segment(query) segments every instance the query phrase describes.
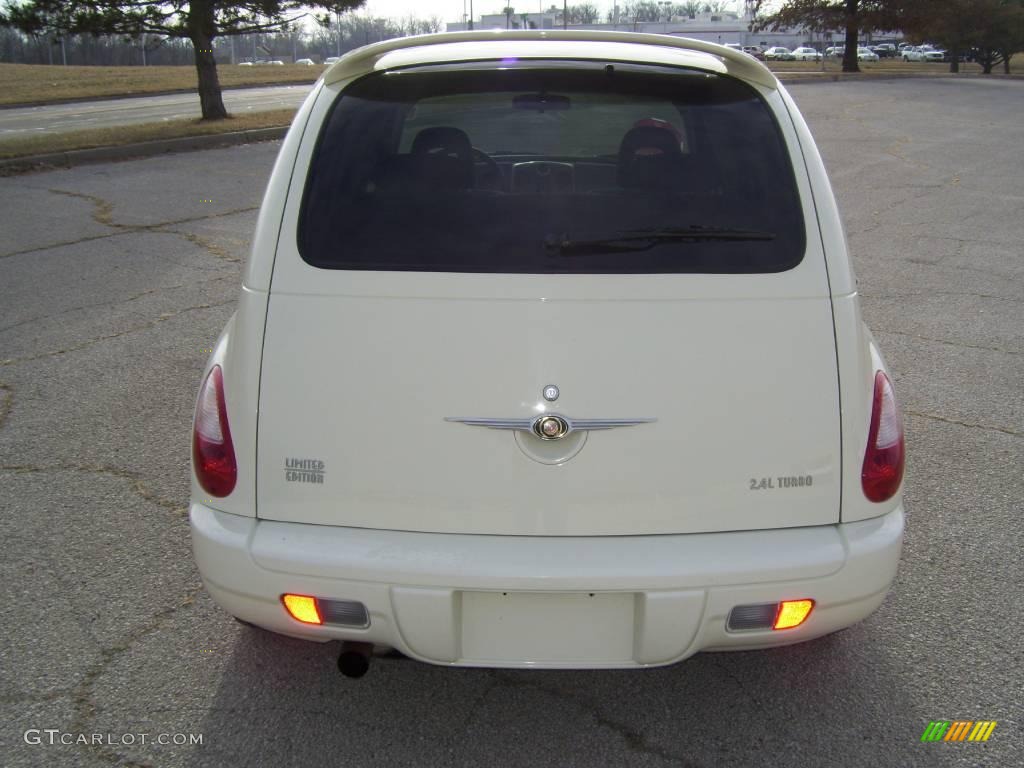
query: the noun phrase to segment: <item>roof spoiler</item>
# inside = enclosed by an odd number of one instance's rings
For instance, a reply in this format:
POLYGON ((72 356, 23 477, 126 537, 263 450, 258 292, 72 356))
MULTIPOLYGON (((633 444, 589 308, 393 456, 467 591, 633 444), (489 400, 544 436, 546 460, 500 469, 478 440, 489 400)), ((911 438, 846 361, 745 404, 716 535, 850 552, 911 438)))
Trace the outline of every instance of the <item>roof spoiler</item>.
POLYGON ((717 44, 695 39, 670 35, 598 30, 483 30, 421 35, 381 41, 349 52, 324 73, 325 82, 329 84, 373 71, 378 60, 392 51, 427 46, 460 42, 515 41, 537 41, 541 40, 631 43, 688 50, 713 55, 725 64, 730 75, 776 90, 780 84, 773 73, 752 56, 717 44))

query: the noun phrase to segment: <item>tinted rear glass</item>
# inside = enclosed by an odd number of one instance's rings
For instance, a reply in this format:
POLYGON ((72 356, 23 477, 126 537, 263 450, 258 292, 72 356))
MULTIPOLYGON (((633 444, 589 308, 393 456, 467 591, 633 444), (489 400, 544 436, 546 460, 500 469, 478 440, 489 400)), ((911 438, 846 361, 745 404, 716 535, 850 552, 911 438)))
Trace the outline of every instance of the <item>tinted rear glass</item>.
POLYGON ((348 87, 336 101, 322 130, 306 182, 299 231, 299 252, 310 265, 332 269, 528 273, 752 273, 785 271, 800 262, 805 248, 804 225, 790 161, 773 114, 752 88, 736 80, 700 72, 602 65, 508 65, 502 68, 484 65, 395 71, 367 76, 348 87))

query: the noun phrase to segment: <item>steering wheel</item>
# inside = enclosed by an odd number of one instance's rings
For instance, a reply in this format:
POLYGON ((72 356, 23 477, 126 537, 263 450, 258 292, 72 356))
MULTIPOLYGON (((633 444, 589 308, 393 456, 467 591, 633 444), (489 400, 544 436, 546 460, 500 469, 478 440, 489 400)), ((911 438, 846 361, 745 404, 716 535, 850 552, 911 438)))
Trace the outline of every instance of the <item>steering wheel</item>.
POLYGON ((499 191, 503 188, 503 175, 500 167, 496 161, 486 153, 476 147, 472 147, 471 152, 474 165, 474 173, 477 188, 488 189, 499 191), (480 169, 481 164, 485 167, 480 169))

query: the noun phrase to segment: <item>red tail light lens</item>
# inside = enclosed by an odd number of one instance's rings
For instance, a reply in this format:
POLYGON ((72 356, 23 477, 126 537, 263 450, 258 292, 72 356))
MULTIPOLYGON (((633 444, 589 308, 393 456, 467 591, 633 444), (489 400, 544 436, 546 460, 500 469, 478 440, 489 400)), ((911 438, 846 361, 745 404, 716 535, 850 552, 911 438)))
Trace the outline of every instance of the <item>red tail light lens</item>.
POLYGON ((873 404, 868 441, 862 471, 862 485, 865 496, 872 502, 881 502, 889 499, 898 491, 903 476, 905 455, 903 428, 892 385, 885 373, 879 370, 875 375, 873 404))
POLYGON ((229 495, 235 487, 237 476, 237 466, 226 411, 222 372, 219 365, 214 365, 201 386, 195 414, 193 437, 193 465, 199 485, 212 496, 221 497, 229 495))

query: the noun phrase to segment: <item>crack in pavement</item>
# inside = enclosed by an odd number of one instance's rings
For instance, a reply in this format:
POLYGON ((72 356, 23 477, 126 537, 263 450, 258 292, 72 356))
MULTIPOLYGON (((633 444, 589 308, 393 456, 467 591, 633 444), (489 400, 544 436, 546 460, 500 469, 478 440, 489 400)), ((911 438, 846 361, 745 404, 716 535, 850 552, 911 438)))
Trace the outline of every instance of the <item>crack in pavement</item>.
POLYGON ((52 357, 81 350, 98 343, 152 328, 166 321, 192 311, 217 308, 235 303, 237 299, 233 298, 227 301, 210 304, 203 304, 184 308, 174 312, 161 314, 156 320, 112 334, 106 335, 91 339, 76 346, 18 358, 11 358, 0 360, 0 367, 8 366, 45 358, 52 357))
POLYGON ((996 347, 992 347, 972 344, 931 337, 907 332, 880 329, 874 329, 874 333, 883 334, 896 335, 967 349, 974 349, 986 351, 991 351, 1011 356, 1019 356, 1023 353, 996 347))
POLYGON ((454 746, 469 733, 470 728, 477 721, 479 708, 493 691, 501 688, 504 684, 501 680, 495 679, 492 674, 491 680, 469 705, 468 708, 470 714, 463 723, 457 734, 453 735, 451 741, 454 746))
POLYGON ((686 768, 696 768, 697 764, 691 762, 684 756, 675 754, 662 747, 648 742, 644 733, 605 715, 596 704, 584 701, 576 696, 532 680, 516 679, 511 674, 492 670, 490 675, 502 683, 491 688, 506 687, 524 687, 531 688, 573 705, 591 716, 598 726, 611 731, 622 739, 631 753, 638 755, 649 755, 686 768))
MULTIPOLYGON (((132 302, 145 297, 165 291, 175 290, 192 286, 192 283, 184 283, 176 285, 159 287, 146 290, 126 298, 88 304, 70 308, 57 312, 34 317, 0 328, 0 334, 27 324, 37 322, 41 320, 50 319, 74 312, 101 307, 111 307, 132 302)), ((237 281, 236 275, 224 275, 208 278, 209 282, 225 280, 237 281)))
MULTIPOLYGON (((0 260, 68 246, 140 232, 159 231, 164 228, 178 225, 221 218, 258 210, 260 206, 249 206, 216 213, 170 220, 151 224, 130 224, 102 221, 96 218, 96 211, 93 215, 93 220, 116 231, 97 235, 93 235, 68 241, 63 241, 30 248, 0 255, 0 260)), ((50 192, 93 199, 93 196, 51 189, 50 192)))
POLYGON ((134 492, 144 500, 176 514, 185 515, 188 511, 188 507, 162 497, 148 487, 138 473, 118 467, 107 465, 75 465, 62 463, 51 465, 42 465, 28 464, 14 465, 6 464, 0 465, 0 472, 26 473, 77 472, 110 476, 130 481, 134 492))
MULTIPOLYGON (((168 619, 183 608, 193 605, 196 597, 203 589, 201 583, 187 590, 182 599, 152 615, 147 622, 127 634, 114 644, 99 648, 100 658, 85 673, 79 683, 72 688, 55 690, 42 694, 30 694, 2 697, 0 702, 15 704, 25 702, 48 702, 64 697, 70 697, 75 715, 67 730, 71 733, 90 733, 89 725, 96 713, 93 690, 96 683, 116 660, 141 640, 161 628, 168 619)), ((116 467, 100 465, 71 465, 60 464, 51 466, 27 465, 0 465, 0 471, 41 473, 61 471, 73 471, 110 476, 130 481, 132 490, 148 502, 177 513, 184 513, 188 509, 160 496, 148 488, 136 473, 116 467)), ((112 764, 140 768, 153 768, 150 764, 136 762, 105 745, 91 743, 76 746, 112 764)))
POLYGON ((904 409, 905 414, 958 426, 987 431, 994 431, 1016 437, 1024 437, 1024 434, 1016 431, 1001 427, 971 423, 945 417, 939 415, 904 409))
POLYGON ((53 188, 45 189, 52 194, 64 195, 70 197, 87 200, 96 207, 91 216, 95 222, 105 226, 117 227, 124 226, 113 222, 113 204, 101 197, 84 193, 53 188))
MULTIPOLYGON (((68 731, 74 733, 89 733, 88 726, 96 714, 96 706, 93 697, 93 687, 117 658, 129 650, 142 639, 161 628, 163 624, 181 609, 193 605, 196 597, 203 590, 202 583, 188 590, 180 601, 154 614, 147 623, 124 636, 119 643, 100 649, 100 659, 88 669, 82 679, 71 692, 74 715, 68 731)), ((85 746, 85 750, 93 753, 107 761, 119 765, 125 765, 137 768, 151 768, 150 764, 134 762, 123 755, 104 746, 91 743, 85 746)))
POLYGON ((168 229, 160 229, 160 231, 179 236, 191 243, 205 250, 216 258, 227 262, 238 263, 242 261, 241 258, 233 256, 227 251, 209 240, 195 233, 168 229))
POLYGON ((932 170, 931 166, 919 161, 913 160, 905 155, 904 149, 913 143, 912 137, 908 135, 898 137, 889 145, 883 149, 884 153, 904 163, 917 170, 926 171, 932 170))
POLYGON ((0 382, 0 394, 3 394, 0 398, 0 429, 4 426, 13 406, 13 390, 11 386, 5 383, 0 382))
POLYGON ((718 661, 713 661, 714 666, 721 670, 725 675, 735 683, 743 694, 747 695, 764 716, 766 720, 770 719, 770 713, 764 703, 755 695, 750 691, 742 679, 718 661))

